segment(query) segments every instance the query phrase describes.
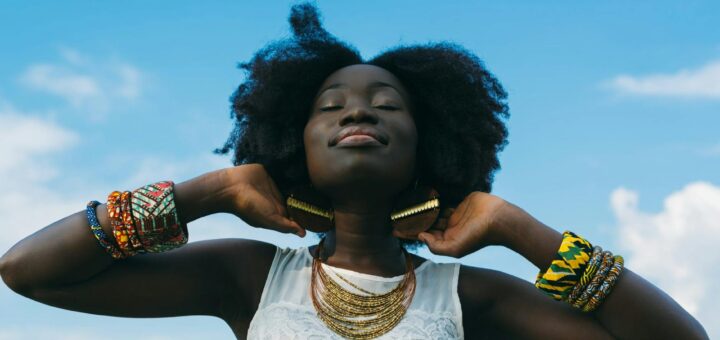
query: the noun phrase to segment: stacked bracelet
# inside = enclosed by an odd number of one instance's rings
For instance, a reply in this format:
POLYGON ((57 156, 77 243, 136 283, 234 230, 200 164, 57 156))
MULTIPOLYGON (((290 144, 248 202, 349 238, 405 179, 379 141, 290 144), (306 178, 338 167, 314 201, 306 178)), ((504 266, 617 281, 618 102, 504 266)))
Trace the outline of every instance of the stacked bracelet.
POLYGON ((114 259, 121 259, 125 257, 121 251, 115 246, 107 235, 102 228, 97 218, 96 213, 96 207, 101 203, 97 201, 90 201, 87 205, 86 210, 86 214, 90 228, 93 234, 97 240, 100 247, 106 251, 114 259))
POLYGON ((589 312, 595 310, 604 299, 608 296, 615 284, 623 268, 624 263, 624 259, 620 256, 615 256, 613 265, 602 284, 597 290, 587 303, 582 309, 585 312, 589 312))
POLYGON ((605 279, 609 270, 612 266, 614 261, 612 253, 608 251, 603 252, 603 257, 602 262, 597 272, 593 278, 583 291, 583 293, 579 296, 577 300, 569 301, 570 304, 577 308, 582 309, 596 290, 602 283, 605 279))
POLYGON ((174 183, 170 181, 164 181, 141 187, 133 191, 113 191, 108 195, 107 208, 114 242, 105 234, 96 217, 95 207, 101 203, 92 200, 87 207, 87 215, 91 230, 101 247, 107 251, 114 259, 121 259, 141 253, 168 251, 186 244, 188 240, 187 226, 179 221, 174 200, 174 183))
POLYGON ((582 275, 570 294, 567 299, 570 302, 575 301, 580 295, 584 289, 591 281, 597 272, 599 268, 603 258, 604 254, 600 246, 595 246, 592 253, 590 262, 582 275))
POLYGON ((614 256, 610 251, 604 251, 598 246, 592 246, 583 238, 566 230, 563 234, 563 239, 556 258, 547 270, 539 273, 535 284, 540 290, 557 300, 564 301, 585 312, 591 312, 597 309, 598 307, 610 293, 617 281, 623 269, 624 261, 621 256, 614 256))

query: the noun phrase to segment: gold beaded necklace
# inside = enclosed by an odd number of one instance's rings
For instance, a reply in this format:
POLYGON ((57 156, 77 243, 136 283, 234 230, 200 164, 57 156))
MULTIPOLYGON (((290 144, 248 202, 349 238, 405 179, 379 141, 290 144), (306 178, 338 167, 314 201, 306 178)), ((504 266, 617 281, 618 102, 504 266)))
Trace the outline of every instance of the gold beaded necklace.
POLYGON ((347 290, 332 279, 322 267, 320 257, 320 253, 324 240, 323 238, 316 248, 312 266, 312 272, 310 289, 312 301, 318 316, 333 332, 350 339, 372 339, 380 336, 388 332, 398 324, 405 314, 413 298, 416 284, 414 270, 411 256, 404 250, 406 261, 406 272, 398 285, 387 293, 379 294, 368 291, 357 286, 336 272, 335 275, 348 284, 363 294, 358 294, 347 290))

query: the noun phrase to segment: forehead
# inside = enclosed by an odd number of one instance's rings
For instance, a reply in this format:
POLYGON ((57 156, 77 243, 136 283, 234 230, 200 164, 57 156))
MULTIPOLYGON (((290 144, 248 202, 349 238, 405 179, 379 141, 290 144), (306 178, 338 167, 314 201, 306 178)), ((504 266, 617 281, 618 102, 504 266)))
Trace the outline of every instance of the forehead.
POLYGON ((338 70, 328 76, 318 91, 320 94, 325 88, 343 85, 352 88, 364 88, 371 84, 378 83, 386 83, 397 89, 402 95, 406 95, 405 89, 399 80, 390 72, 378 66, 363 64, 358 64, 345 67, 338 70))

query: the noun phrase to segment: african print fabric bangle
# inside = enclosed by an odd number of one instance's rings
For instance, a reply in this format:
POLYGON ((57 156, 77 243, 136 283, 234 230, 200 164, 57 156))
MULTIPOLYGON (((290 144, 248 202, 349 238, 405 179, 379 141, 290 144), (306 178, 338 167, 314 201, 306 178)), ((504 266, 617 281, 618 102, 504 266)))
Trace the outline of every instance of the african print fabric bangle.
POLYGON ((132 193, 131 204, 131 210, 137 234, 146 252, 164 252, 182 246, 188 242, 188 235, 187 226, 179 220, 176 208, 174 194, 174 183, 170 181, 162 181, 135 189, 132 193))
POLYGON ((585 239, 569 231, 563 232, 563 238, 556 257, 546 271, 541 271, 538 275, 534 285, 539 289, 556 300, 565 300, 579 281, 589 262, 593 251, 593 246, 585 239))
POLYGON ((623 269, 624 264, 624 260, 622 256, 618 255, 614 257, 614 263, 607 276, 601 285, 583 308, 583 312, 591 312, 595 310, 604 300, 610 293, 612 289, 615 285, 623 269))
POLYGON ((132 224, 127 225, 123 219, 123 196, 127 198, 128 192, 113 191, 108 196, 107 206, 108 210, 108 215, 111 225, 113 228, 113 235, 120 250, 126 257, 132 256, 137 253, 136 249, 132 247, 130 239, 132 224))
POLYGON ((97 218, 96 211, 96 207, 101 203, 94 200, 88 203, 86 207, 86 214, 90 228, 94 236, 97 240, 100 247, 106 251, 113 259, 121 259, 126 258, 121 251, 115 246, 107 235, 102 228, 97 218))

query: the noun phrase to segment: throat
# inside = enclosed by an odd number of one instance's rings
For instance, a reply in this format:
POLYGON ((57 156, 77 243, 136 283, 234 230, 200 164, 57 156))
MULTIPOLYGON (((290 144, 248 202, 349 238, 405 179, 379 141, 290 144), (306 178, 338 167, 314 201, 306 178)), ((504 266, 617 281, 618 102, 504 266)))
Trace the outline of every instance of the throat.
POLYGON ((383 240, 378 240, 368 247, 360 247, 359 244, 353 244, 349 246, 336 241, 335 232, 329 232, 326 237, 322 242, 322 247, 318 248, 320 244, 309 248, 310 253, 313 257, 317 257, 317 250, 320 250, 319 259, 325 264, 333 267, 345 269, 360 273, 388 278, 402 275, 408 272, 407 262, 408 256, 412 264, 411 268, 415 268, 417 264, 423 262, 417 260, 414 255, 405 252, 398 239, 392 237, 383 243, 383 240))

